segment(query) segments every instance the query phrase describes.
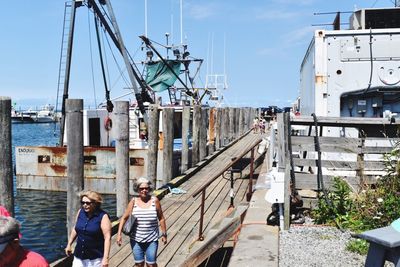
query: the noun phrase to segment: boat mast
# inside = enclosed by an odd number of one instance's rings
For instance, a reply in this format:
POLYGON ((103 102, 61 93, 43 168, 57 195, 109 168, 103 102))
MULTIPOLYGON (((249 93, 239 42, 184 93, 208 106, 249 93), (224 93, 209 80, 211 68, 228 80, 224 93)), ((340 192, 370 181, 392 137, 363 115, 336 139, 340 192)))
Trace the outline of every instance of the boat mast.
MULTIPOLYGON (((98 0, 101 5, 106 5, 108 12, 108 16, 111 21, 111 26, 108 21, 104 16, 101 10, 95 0, 87 0, 88 7, 92 9, 95 15, 100 19, 101 23, 120 52, 124 60, 128 74, 132 84, 132 88, 135 94, 138 106, 146 123, 147 123, 147 117, 143 103, 142 95, 147 87, 139 75, 135 71, 129 59, 128 54, 120 33, 110 1, 111 0, 98 0), (143 91, 140 91, 136 82, 137 81, 140 85, 143 91)), ((73 0, 71 8, 72 8, 70 19, 70 23, 67 48, 66 63, 64 83, 64 90, 62 102, 62 116, 60 124, 60 141, 59 145, 63 147, 63 142, 65 123, 65 102, 68 97, 70 70, 72 51, 74 31, 76 8, 82 6, 84 1, 82 0, 73 0)))
MULTIPOLYGON (((74 0, 71 4, 71 8, 69 30, 68 36, 67 45, 65 68, 64 81, 63 92, 61 112, 60 133, 59 146, 63 146, 64 133, 65 123, 65 102, 68 97, 69 82, 70 74, 71 59, 73 43, 74 31, 75 21, 76 9, 82 5, 82 1, 74 0)), ((61 67, 62 54, 60 60, 60 69, 61 67)), ((66 26, 64 23, 64 27, 66 26)))

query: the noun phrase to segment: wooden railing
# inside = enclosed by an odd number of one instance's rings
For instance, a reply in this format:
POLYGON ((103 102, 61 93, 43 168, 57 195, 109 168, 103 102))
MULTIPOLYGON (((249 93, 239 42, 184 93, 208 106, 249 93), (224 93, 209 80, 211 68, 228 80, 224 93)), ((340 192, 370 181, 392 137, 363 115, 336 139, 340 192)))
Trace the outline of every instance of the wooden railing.
POLYGON ((290 192, 294 189, 306 189, 318 191, 331 188, 334 177, 340 177, 347 182, 354 191, 359 191, 366 185, 375 183, 377 178, 385 174, 384 155, 390 152, 400 140, 396 134, 400 124, 383 118, 348 118, 326 117, 290 117, 288 113, 277 115, 277 130, 273 139, 277 141, 271 145, 270 153, 275 153, 275 160, 279 171, 285 172, 285 201, 284 205, 285 223, 285 230, 289 227, 290 192))

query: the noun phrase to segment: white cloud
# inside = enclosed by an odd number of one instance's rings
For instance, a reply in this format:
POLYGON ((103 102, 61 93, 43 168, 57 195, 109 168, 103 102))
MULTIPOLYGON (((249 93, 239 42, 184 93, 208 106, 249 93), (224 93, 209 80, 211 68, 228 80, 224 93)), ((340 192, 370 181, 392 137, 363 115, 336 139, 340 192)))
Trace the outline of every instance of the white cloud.
POLYGON ((192 18, 200 20, 214 16, 217 12, 218 7, 214 4, 210 3, 208 4, 187 4, 187 7, 189 11, 189 16, 192 18))
POLYGON ((307 26, 309 27, 303 27, 287 33, 284 35, 283 36, 284 40, 286 40, 283 42, 289 46, 292 46, 293 44, 297 44, 300 42, 302 43, 310 41, 313 35, 315 28, 311 26, 307 26))
POLYGON ((287 19, 293 18, 299 16, 300 14, 301 13, 293 12, 289 12, 277 9, 273 10, 269 9, 270 10, 266 9, 265 11, 257 11, 256 14, 256 19, 267 20, 287 19))

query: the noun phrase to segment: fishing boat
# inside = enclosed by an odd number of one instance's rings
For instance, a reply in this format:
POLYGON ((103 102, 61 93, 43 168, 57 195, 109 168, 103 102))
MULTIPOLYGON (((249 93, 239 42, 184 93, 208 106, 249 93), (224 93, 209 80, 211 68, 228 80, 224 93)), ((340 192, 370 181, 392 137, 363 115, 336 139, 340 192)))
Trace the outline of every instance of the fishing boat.
MULTIPOLYGON (((16 147, 16 166, 17 188, 62 191, 66 190, 66 147, 68 143, 68 139, 65 122, 65 104, 69 91, 70 64, 72 52, 73 28, 76 10, 81 7, 85 6, 91 10, 96 22, 96 27, 100 27, 107 34, 121 55, 130 80, 130 93, 126 95, 134 96, 135 100, 130 102, 129 119, 129 156, 130 160, 129 173, 131 180, 137 177, 146 176, 147 148, 147 110, 150 104, 158 103, 161 114, 164 107, 174 107, 175 113, 173 122, 177 148, 180 142, 182 114, 183 106, 211 104, 212 89, 198 87, 195 82, 203 61, 190 55, 187 44, 173 45, 163 45, 167 52, 167 56, 161 54, 154 41, 144 35, 140 36, 145 58, 140 64, 134 62, 125 46, 116 21, 110 1, 103 1, 93 0, 83 1, 75 0, 65 5, 65 14, 71 14, 64 18, 64 31, 62 44, 67 46, 62 48, 59 71, 59 79, 57 97, 57 107, 61 107, 60 140, 58 147, 16 147), (159 97, 160 92, 168 92, 169 102, 163 105, 159 97)), ((104 82, 105 100, 97 109, 83 109, 84 167, 85 183, 95 190, 105 193, 115 193, 115 155, 116 129, 112 126, 115 119, 113 112, 114 101, 124 99, 122 95, 112 98, 109 90, 101 53, 99 53, 104 82)), ((173 157, 174 175, 178 175, 180 154, 177 150, 173 157)), ((158 163, 158 172, 162 172, 162 158, 158 163)), ((160 126, 160 136, 163 131, 160 126)), ((104 48, 99 47, 99 52, 104 48)))

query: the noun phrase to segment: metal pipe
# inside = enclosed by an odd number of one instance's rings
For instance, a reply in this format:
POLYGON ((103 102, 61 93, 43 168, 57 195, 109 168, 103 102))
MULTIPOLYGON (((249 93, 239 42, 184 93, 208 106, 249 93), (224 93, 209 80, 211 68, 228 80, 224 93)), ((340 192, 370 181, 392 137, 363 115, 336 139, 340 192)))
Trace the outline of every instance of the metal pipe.
POLYGON ((247 195, 247 201, 250 201, 252 194, 253 181, 254 165, 254 146, 251 151, 251 155, 250 170, 249 183, 249 187, 247 195))
POLYGON ((205 200, 206 188, 204 188, 202 192, 201 203, 201 211, 200 218, 199 235, 198 240, 201 241, 205 240, 204 239, 203 232, 203 224, 204 210, 205 200))

